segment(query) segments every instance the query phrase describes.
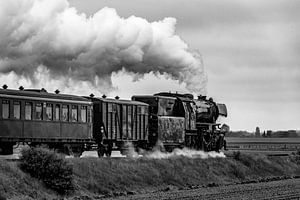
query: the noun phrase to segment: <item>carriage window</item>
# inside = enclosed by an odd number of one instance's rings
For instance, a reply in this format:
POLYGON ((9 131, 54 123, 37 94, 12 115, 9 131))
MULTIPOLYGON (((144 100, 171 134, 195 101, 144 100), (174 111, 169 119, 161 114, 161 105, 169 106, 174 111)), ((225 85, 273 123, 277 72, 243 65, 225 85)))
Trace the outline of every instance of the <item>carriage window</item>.
POLYGON ((20 102, 18 101, 14 101, 14 107, 13 105, 14 112, 13 113, 14 119, 20 119, 20 102))
POLYGON ((60 105, 56 105, 55 108, 55 120, 58 121, 60 120, 60 105))
POLYGON ((65 121, 69 121, 69 106, 67 105, 63 105, 62 108, 62 115, 63 119, 61 120, 65 121))
POLYGON ((141 107, 141 114, 144 115, 145 115, 145 110, 146 108, 145 107, 141 107))
POLYGON ((132 106, 128 106, 127 108, 128 110, 127 109, 128 119, 127 117, 128 125, 128 132, 131 133, 132 129, 132 109, 133 111, 132 106))
POLYGON ((3 100, 2 103, 2 118, 6 119, 9 118, 9 101, 7 100, 3 100))
POLYGON ((111 103, 108 103, 108 112, 112 112, 113 109, 111 108, 113 107, 111 103))
POLYGON ((46 119, 47 121, 51 121, 52 119, 52 115, 53 111, 52 113, 53 109, 52 104, 48 104, 47 102, 46 109, 46 119))
POLYGON ((32 118, 32 103, 30 102, 26 102, 25 105, 25 120, 31 120, 32 118))
POLYGON ((87 122, 87 107, 86 106, 82 106, 81 109, 81 121, 83 122, 87 122))
POLYGON ((91 108, 88 108, 87 113, 88 111, 87 115, 88 117, 87 122, 91 122, 92 120, 92 114, 91 110, 92 112, 91 108))
POLYGON ((36 107, 35 115, 35 119, 38 120, 42 120, 42 104, 40 103, 36 103, 35 109, 36 107))
POLYGON ((71 121, 73 122, 77 122, 78 112, 78 108, 77 110, 78 107, 74 105, 72 106, 71 115, 71 121))

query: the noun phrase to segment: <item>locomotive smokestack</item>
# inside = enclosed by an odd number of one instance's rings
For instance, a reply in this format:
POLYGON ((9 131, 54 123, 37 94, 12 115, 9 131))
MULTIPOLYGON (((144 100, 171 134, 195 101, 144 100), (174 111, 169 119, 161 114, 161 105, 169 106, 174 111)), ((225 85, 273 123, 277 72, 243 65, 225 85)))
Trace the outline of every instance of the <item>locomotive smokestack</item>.
POLYGON ((199 100, 206 100, 206 96, 200 95, 198 97, 199 100))
POLYGON ((1 29, 0 34, 0 73, 6 73, 13 72, 24 79, 29 80, 35 85, 42 84, 40 74, 47 74, 50 86, 54 78, 62 83, 55 86, 61 88, 70 87, 74 88, 73 83, 80 87, 84 84, 90 84, 102 92, 109 92, 113 87, 111 78, 113 74, 122 70, 132 76, 141 77, 146 73, 162 74, 184 83, 190 92, 205 93, 206 78, 199 53, 189 50, 188 45, 175 33, 176 19, 172 18, 166 18, 159 21, 149 22, 145 19, 133 16, 126 18, 120 17, 114 8, 104 8, 90 16, 78 12, 75 8, 70 6, 68 0, 55 0, 51 1, 45 0, 36 1, 30 0, 18 0, 14 1, 1 1, 0 6, 1 19, 0 24, 1 29))

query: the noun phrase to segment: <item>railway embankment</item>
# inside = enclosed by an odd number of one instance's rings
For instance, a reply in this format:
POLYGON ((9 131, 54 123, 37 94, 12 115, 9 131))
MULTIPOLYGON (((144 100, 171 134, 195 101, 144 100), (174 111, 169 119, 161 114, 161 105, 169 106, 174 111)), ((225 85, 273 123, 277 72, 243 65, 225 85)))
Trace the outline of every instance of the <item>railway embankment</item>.
POLYGON ((4 198, 11 199, 59 199, 63 198, 70 199, 97 199, 116 196, 150 192, 157 191, 165 191, 185 189, 189 188, 216 187, 224 185, 261 182, 274 180, 300 177, 300 156, 280 157, 269 157, 259 154, 252 155, 241 153, 235 153, 231 158, 191 158, 184 156, 176 156, 162 159, 152 158, 75 158, 66 160, 73 166, 73 178, 74 190, 63 196, 59 195, 47 187, 41 180, 37 179, 22 171, 19 167, 19 161, 11 161, 1 160, 0 165, 0 193, 4 198))

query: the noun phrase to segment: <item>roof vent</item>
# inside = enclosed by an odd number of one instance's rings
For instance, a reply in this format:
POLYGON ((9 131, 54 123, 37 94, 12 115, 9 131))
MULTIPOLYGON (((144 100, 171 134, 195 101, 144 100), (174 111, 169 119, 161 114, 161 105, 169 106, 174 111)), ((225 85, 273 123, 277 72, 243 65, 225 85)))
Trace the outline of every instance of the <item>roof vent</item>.
POLYGON ((55 94, 59 94, 60 92, 57 88, 55 91, 55 94))
POLYGON ((21 86, 20 85, 19 90, 24 90, 24 88, 25 87, 21 86))
POLYGON ((121 98, 118 96, 116 96, 115 99, 117 99, 117 100, 121 98))
POLYGON ((3 89, 7 89, 8 87, 5 83, 2 87, 3 89))
POLYGON ((48 93, 47 92, 47 90, 43 88, 39 91, 42 92, 48 93))
POLYGON ((92 99, 94 96, 94 94, 92 93, 89 95, 92 99))
POLYGON ((107 97, 104 93, 102 96, 102 98, 106 98, 107 97))

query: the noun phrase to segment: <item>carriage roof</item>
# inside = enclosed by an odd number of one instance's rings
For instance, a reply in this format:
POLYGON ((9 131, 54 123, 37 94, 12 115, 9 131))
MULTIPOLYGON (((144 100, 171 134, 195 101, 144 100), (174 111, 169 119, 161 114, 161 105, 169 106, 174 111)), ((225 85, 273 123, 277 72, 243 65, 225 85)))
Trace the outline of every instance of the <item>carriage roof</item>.
POLYGON ((37 100, 46 101, 48 100, 53 101, 61 101, 68 102, 68 101, 76 103, 90 103, 90 100, 80 96, 65 94, 48 93, 46 90, 42 89, 41 90, 37 89, 22 90, 4 89, 0 89, 0 97, 8 98, 25 99, 37 100))

